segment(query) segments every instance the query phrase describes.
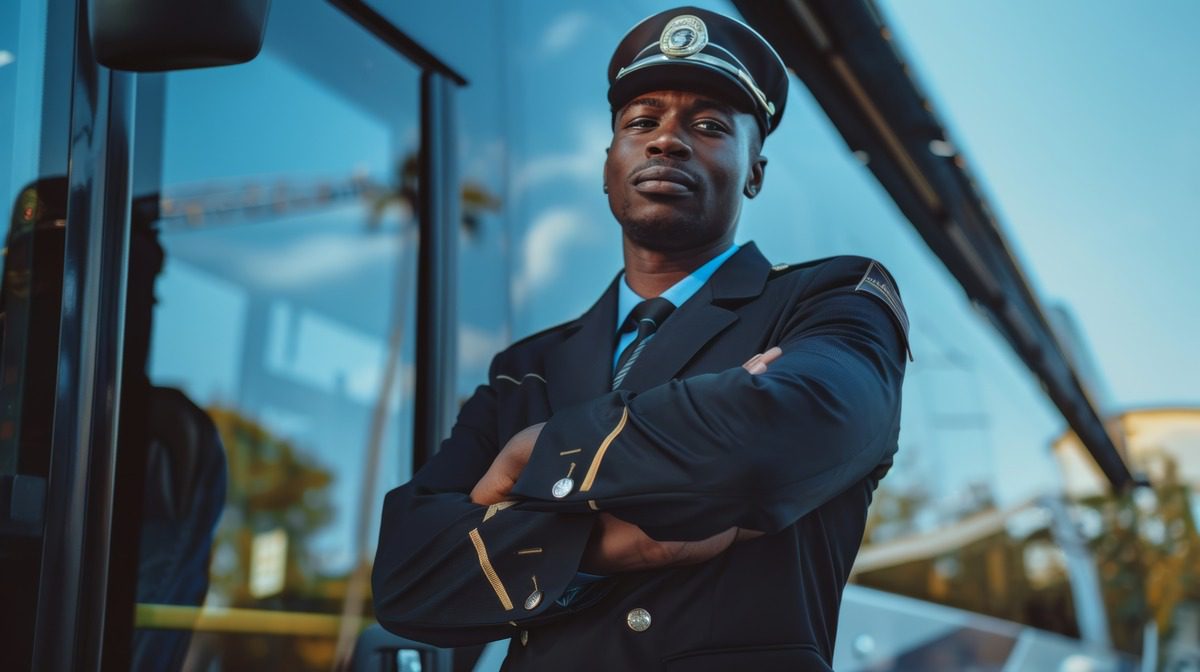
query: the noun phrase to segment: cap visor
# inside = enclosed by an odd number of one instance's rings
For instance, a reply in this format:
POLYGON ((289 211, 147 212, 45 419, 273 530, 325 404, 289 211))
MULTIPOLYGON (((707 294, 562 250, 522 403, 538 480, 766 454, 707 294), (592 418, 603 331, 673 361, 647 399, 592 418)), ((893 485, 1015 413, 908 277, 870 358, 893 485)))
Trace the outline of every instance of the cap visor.
POLYGON ((716 100, 727 103, 736 109, 754 116, 762 130, 765 122, 752 94, 740 81, 721 69, 694 61, 674 61, 660 64, 650 65, 629 73, 614 82, 608 92, 608 98, 614 114, 639 95, 653 91, 681 90, 711 96, 716 100))

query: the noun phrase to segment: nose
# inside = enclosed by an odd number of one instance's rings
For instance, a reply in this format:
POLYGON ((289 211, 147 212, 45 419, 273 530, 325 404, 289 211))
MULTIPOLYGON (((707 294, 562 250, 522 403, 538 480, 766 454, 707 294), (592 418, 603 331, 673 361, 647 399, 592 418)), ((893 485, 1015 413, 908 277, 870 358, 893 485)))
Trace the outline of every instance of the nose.
POLYGON ((647 158, 671 158, 677 160, 688 160, 692 154, 692 149, 681 137, 674 125, 670 123, 664 123, 658 127, 656 133, 646 145, 646 152, 647 158))

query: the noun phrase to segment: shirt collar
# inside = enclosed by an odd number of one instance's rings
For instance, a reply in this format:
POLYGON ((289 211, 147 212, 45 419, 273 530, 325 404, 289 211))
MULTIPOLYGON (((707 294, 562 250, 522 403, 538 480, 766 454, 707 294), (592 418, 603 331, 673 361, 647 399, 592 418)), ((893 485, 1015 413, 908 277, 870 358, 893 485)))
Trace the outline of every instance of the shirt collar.
MULTIPOLYGON (((733 244, 723 252, 714 257, 662 293, 661 298, 667 299, 677 308, 687 301, 706 283, 722 264, 738 250, 741 245, 733 244)), ((614 330, 618 331, 634 308, 645 299, 629 287, 623 272, 618 291, 617 321, 614 330)))

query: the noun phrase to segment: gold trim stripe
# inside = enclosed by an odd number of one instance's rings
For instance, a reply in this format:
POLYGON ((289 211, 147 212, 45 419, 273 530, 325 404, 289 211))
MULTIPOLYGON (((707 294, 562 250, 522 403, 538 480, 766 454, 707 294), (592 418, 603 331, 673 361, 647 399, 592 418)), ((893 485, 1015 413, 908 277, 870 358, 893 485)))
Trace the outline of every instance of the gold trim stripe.
POLYGON ((597 474, 599 466, 607 450, 611 444, 624 428, 628 420, 629 410, 627 406, 623 409, 623 413, 616 427, 606 437, 600 445, 590 465, 580 488, 579 492, 585 492, 589 490, 593 484, 597 474))
POLYGON ((469 536, 475 548, 482 571, 493 588, 503 607, 507 611, 513 610, 513 604, 489 559, 486 548, 476 527, 469 532, 469 536))
POLYGON ((534 547, 518 550, 517 553, 518 555, 539 554, 543 552, 543 548, 539 547, 534 547))
POLYGON ((516 501, 503 501, 489 506, 485 512, 483 518, 483 522, 485 522, 495 515, 500 511, 510 507, 517 503, 516 501))

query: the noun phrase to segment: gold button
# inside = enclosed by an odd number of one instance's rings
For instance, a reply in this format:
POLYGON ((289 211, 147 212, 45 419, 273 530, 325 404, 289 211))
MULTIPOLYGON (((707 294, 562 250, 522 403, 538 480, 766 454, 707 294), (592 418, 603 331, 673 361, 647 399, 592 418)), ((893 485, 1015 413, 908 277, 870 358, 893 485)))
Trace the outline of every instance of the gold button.
POLYGON ((535 610, 540 604, 544 594, 539 590, 534 590, 526 599, 524 605, 527 610, 535 610))
POLYGON ((636 632, 644 632, 651 626, 651 616, 649 612, 642 608, 634 608, 628 612, 626 619, 627 624, 630 629, 636 632))
POLYGON ((527 646, 528 641, 529 637, 529 634, 527 630, 522 630, 519 639, 522 646, 527 646))

